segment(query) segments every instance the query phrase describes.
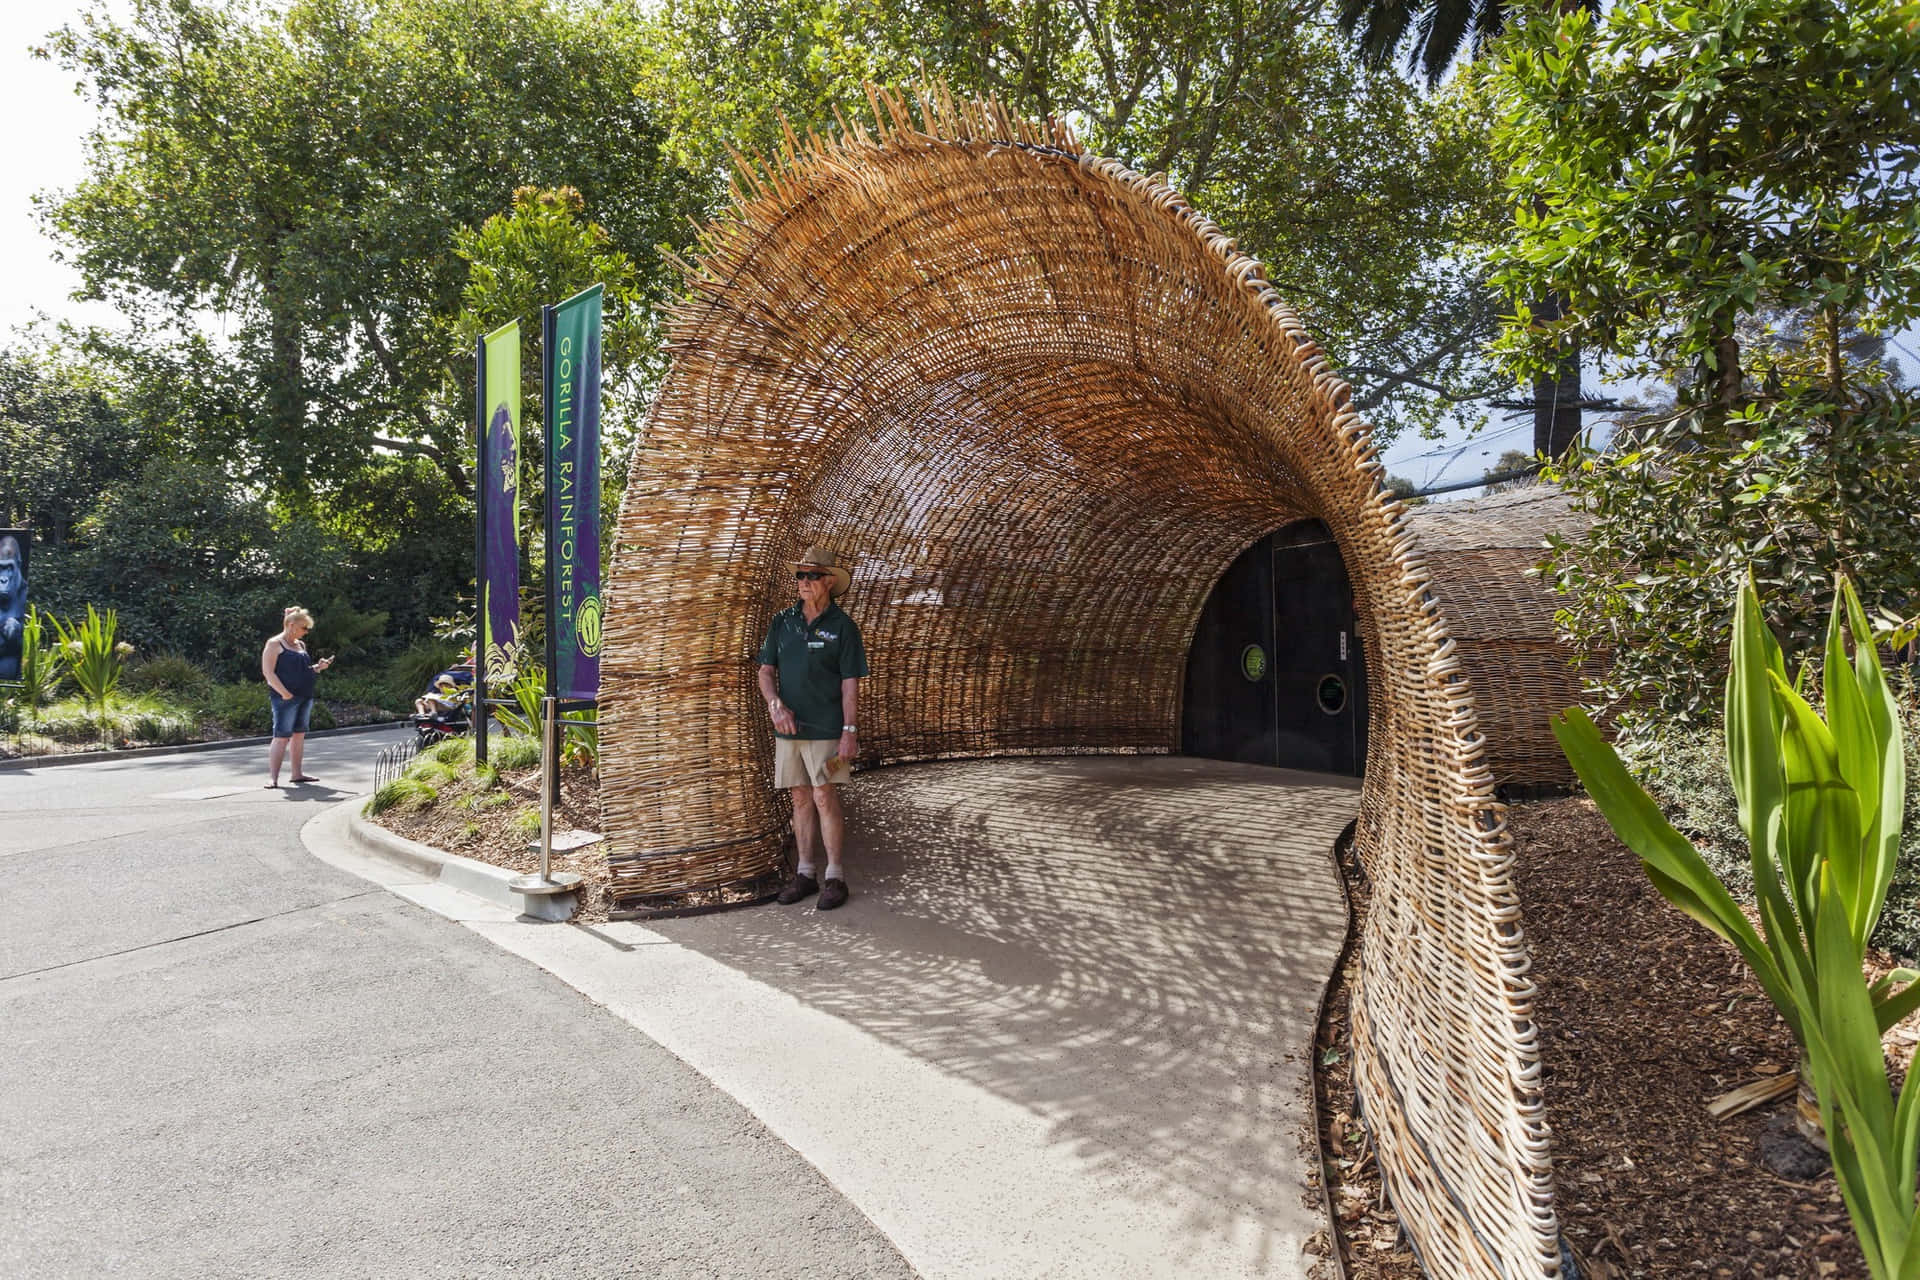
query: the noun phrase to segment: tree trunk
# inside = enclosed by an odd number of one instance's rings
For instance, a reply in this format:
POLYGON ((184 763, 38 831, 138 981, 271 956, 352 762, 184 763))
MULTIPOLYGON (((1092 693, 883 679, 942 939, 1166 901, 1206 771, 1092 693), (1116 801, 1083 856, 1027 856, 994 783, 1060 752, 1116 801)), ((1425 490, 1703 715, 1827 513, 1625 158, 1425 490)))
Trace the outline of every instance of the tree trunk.
MULTIPOLYGON (((1581 403, 1581 361, 1579 348, 1575 346, 1563 354, 1554 372, 1536 375, 1533 384, 1534 416, 1534 453, 1551 459, 1559 459, 1579 437, 1583 427, 1581 403)), ((1533 312, 1540 320, 1550 322, 1560 319, 1564 313, 1564 299, 1557 293, 1550 292, 1533 304, 1533 312)))
POLYGON ((271 431, 270 451, 283 479, 304 478, 310 443, 306 438, 308 401, 304 381, 302 335, 291 305, 279 293, 276 267, 270 262, 262 273, 262 297, 269 316, 270 361, 266 389, 266 409, 271 431))

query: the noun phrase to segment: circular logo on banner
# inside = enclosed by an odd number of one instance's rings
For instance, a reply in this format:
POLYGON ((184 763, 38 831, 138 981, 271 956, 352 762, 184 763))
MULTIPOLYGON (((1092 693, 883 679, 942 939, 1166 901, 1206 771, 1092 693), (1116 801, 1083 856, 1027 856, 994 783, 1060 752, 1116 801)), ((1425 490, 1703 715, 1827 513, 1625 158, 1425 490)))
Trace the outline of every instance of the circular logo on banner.
POLYGON ((1268 658, 1264 649, 1259 644, 1249 644, 1243 650, 1241 656, 1241 666, 1245 678, 1252 682, 1257 682, 1264 678, 1268 669, 1268 658))
POLYGON ((598 656, 602 640, 602 603, 600 597, 596 595, 588 597, 577 606, 575 626, 581 652, 589 657, 598 656))

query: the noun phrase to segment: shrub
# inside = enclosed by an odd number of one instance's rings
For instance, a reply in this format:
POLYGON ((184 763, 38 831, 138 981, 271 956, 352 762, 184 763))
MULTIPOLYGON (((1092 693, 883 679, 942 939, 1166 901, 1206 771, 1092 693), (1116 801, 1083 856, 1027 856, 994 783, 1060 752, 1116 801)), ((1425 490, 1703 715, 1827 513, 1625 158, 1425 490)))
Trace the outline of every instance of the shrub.
POLYGON ((540 759, 540 747, 536 740, 529 738, 491 738, 489 742, 489 764, 499 772, 516 771, 538 766, 540 759))
POLYGON ((137 698, 115 698, 104 711, 96 711, 80 698, 68 698, 22 718, 24 723, 37 732, 62 742, 81 742, 103 737, 120 740, 132 739, 157 744, 172 744, 192 739, 196 725, 192 711, 148 694, 137 698))
POLYGON ((98 739, 103 733, 100 723, 84 700, 78 697, 69 697, 42 708, 38 713, 28 715, 24 721, 29 730, 58 742, 71 743, 98 739))
POLYGON ((160 654, 128 667, 122 679, 122 687, 132 693, 161 693, 171 695, 176 702, 202 703, 211 695, 214 683, 212 675, 190 659, 177 654, 160 654))
POLYGON ((410 708, 413 698, 430 687, 434 676, 458 662, 463 654, 461 648, 453 642, 430 638, 416 641, 393 661, 386 674, 385 683, 395 696, 405 698, 401 706, 410 708))
POLYGON ((369 800, 363 811, 368 816, 375 816, 388 810, 405 811, 427 807, 437 802, 438 792, 435 787, 415 777, 404 775, 382 785, 369 800))
POLYGON ((412 709, 412 695, 394 689, 387 675, 361 674, 335 676, 331 671, 324 675, 319 687, 320 696, 328 702, 373 707, 395 714, 404 714, 412 709))
POLYGON ((515 831, 529 835, 537 835, 541 828, 541 813, 538 806, 525 806, 515 812, 511 819, 511 826, 515 831))
POLYGON ((215 686, 207 702, 208 715, 228 732, 252 736, 269 733, 271 721, 268 691, 264 683, 256 681, 215 686))
POLYGON ((112 709, 108 717, 123 737, 158 745, 175 744, 193 740, 197 726, 196 717, 190 709, 149 696, 142 696, 112 709))
MULTIPOLYGON (((1675 827, 1693 840, 1711 869, 1744 904, 1754 904, 1754 888, 1746 838, 1740 827, 1737 802, 1727 770, 1724 737, 1716 727, 1672 735, 1659 754, 1657 768, 1642 768, 1646 783, 1675 827)), ((1894 876, 1883 911, 1871 942, 1909 964, 1920 960, 1920 786, 1907 791, 1904 822, 1894 876)), ((1901 703, 1908 777, 1920 778, 1920 704, 1910 694, 1901 703)))

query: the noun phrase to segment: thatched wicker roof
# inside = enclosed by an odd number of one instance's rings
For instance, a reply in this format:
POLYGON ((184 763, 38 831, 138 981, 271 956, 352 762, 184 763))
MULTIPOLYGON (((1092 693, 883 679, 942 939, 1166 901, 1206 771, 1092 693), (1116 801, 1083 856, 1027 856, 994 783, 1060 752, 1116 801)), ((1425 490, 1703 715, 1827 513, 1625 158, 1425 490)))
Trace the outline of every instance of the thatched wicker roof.
POLYGON ((1431 573, 1431 586, 1475 691, 1481 726, 1488 739, 1486 761, 1498 786, 1571 786, 1576 778, 1550 729, 1550 716, 1581 701, 1581 674, 1569 664, 1574 652, 1561 641, 1553 618, 1557 601, 1549 585, 1529 571, 1544 558, 1550 534, 1579 538, 1590 522, 1554 484, 1538 483, 1483 498, 1410 507, 1407 516, 1431 573))
POLYGON ((621 510, 604 668, 602 790, 616 892, 639 897, 756 880, 777 868, 785 813, 769 784, 770 736, 749 662, 769 615, 790 600, 790 562, 805 545, 824 542, 851 557, 856 585, 846 604, 863 626, 874 667, 860 706, 864 762, 1075 751, 1169 751, 1178 744, 1180 689, 1189 640, 1211 585, 1242 548, 1301 517, 1325 521, 1349 567, 1370 666, 1370 747, 1357 840, 1375 885, 1353 1010, 1357 1080, 1393 1198, 1432 1274, 1457 1278, 1557 1275, 1559 1263, 1526 950, 1474 695, 1400 504, 1380 492, 1381 468, 1345 385, 1254 261, 1163 182, 1085 152, 1066 127, 1018 120, 994 105, 873 97, 873 122, 744 170, 732 211, 707 233, 672 321, 672 366, 653 408, 621 510))

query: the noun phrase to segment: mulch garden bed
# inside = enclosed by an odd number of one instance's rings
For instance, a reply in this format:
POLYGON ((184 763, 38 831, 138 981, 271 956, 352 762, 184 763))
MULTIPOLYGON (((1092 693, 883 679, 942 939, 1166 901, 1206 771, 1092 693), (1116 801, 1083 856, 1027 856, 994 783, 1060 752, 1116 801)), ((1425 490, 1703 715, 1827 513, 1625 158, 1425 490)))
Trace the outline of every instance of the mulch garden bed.
MULTIPOLYGON (((389 809, 372 820, 403 836, 453 853, 521 873, 539 871, 538 831, 528 832, 516 822, 516 814, 540 804, 540 770, 536 768, 500 774, 511 803, 488 808, 469 805, 472 791, 448 792, 433 806, 414 810, 389 809)), ((553 853, 549 870, 577 872, 583 877, 576 921, 599 922, 608 919, 608 870, 601 845, 595 843, 569 853, 553 853)), ((561 770, 561 797, 554 815, 554 830, 572 829, 598 832, 602 830, 598 786, 591 769, 569 766, 561 770)))
MULTIPOLYGON (((1830 1170, 1787 1178, 1769 1169, 1762 1152, 1805 1154, 1804 1145, 1790 1137, 1792 1097, 1722 1121, 1708 1116, 1707 1100, 1747 1083, 1794 1068, 1798 1056, 1790 1035, 1734 950, 1666 904, 1588 799, 1575 796, 1513 807, 1517 884, 1533 956, 1548 1116, 1553 1133, 1558 1209, 1564 1234, 1587 1280, 1689 1276, 1775 1280, 1863 1280, 1867 1273, 1830 1170)), ((1378 1173, 1363 1131, 1355 1122, 1346 1011, 1354 968, 1351 956, 1328 999, 1320 1033, 1318 1090, 1330 1195, 1348 1274, 1358 1280, 1411 1280, 1422 1273, 1381 1199, 1378 1173)), ((1911 1019, 1892 1031, 1887 1044, 1897 1069, 1904 1070, 1920 1033, 1911 1019)), ((1366 886, 1348 859, 1356 919, 1364 911, 1366 886)))

